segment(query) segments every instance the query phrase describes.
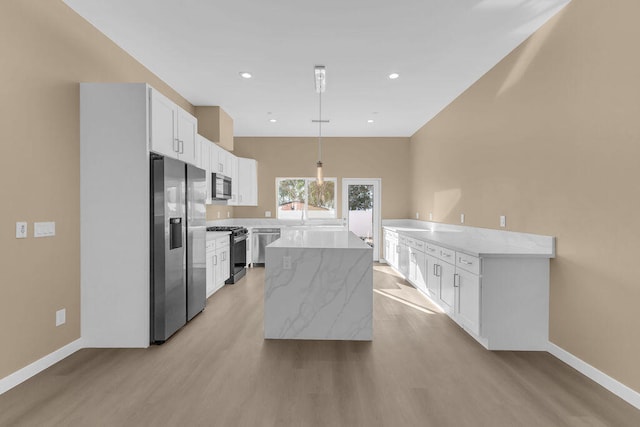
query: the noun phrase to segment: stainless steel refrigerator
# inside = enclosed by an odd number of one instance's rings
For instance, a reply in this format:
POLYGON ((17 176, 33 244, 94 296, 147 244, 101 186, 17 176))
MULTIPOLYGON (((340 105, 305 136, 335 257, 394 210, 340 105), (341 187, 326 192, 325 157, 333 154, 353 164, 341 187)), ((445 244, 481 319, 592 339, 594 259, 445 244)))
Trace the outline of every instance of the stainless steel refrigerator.
POLYGON ((204 309, 206 301, 206 184, 205 171, 181 161, 152 154, 151 159, 151 334, 150 342, 162 343, 204 309))

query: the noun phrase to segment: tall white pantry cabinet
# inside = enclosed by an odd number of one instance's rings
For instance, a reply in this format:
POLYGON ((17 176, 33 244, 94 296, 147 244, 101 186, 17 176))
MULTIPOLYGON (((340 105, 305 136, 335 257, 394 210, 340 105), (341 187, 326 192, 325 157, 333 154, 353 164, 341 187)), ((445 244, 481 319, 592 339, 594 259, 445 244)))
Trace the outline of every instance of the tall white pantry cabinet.
POLYGON ((151 147, 151 131, 164 136, 163 140, 155 139, 154 151, 194 164, 197 127, 197 120, 144 83, 80 83, 80 197, 81 221, 81 334, 85 347, 148 347, 150 340, 150 225, 150 173, 149 154, 151 147), (152 108, 152 97, 157 108, 152 108))

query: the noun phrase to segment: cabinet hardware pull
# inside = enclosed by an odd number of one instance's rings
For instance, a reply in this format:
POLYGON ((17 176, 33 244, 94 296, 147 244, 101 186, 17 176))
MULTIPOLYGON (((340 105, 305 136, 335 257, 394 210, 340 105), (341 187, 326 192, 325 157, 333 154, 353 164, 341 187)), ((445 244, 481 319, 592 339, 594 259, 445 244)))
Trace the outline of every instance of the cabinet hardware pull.
POLYGON ((185 153, 184 152, 184 142, 185 141, 181 140, 179 141, 180 153, 181 154, 185 153))
POLYGON ((217 259, 217 255, 214 255, 214 265, 217 265, 218 264, 217 259))
POLYGON ((451 255, 446 253, 442 251, 441 250, 441 255, 445 257, 451 257, 451 255))
POLYGON ((441 277, 441 265, 438 264, 437 267, 438 267, 437 272, 437 277, 441 277))
POLYGON ((436 278, 437 276, 437 269, 436 271, 437 264, 434 264, 433 267, 433 274, 436 278))
POLYGON ((173 144, 172 148, 175 153, 179 152, 179 139, 174 137, 173 144), (177 144, 177 149, 176 147, 177 144))
POLYGON ((470 262, 469 262, 461 258, 460 257, 460 262, 467 265, 471 265, 474 263, 470 262))
POLYGON ((459 274, 455 273, 457 274, 454 274, 454 284, 453 282, 454 287, 459 287, 459 276, 460 278, 459 274))

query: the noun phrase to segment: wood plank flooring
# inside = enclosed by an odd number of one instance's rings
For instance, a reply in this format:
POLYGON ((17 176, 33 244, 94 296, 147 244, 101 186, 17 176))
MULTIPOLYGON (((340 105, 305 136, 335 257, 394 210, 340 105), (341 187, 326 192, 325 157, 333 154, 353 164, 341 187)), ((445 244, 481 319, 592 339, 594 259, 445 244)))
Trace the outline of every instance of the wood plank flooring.
POLYGON ((163 345, 142 349, 83 349, 0 397, 0 426, 458 426, 640 426, 640 412, 557 359, 544 352, 487 352, 418 292, 383 265, 374 266, 374 342, 363 342, 263 340, 263 268, 250 269, 245 279, 233 286, 226 286, 210 298, 205 311, 163 345))

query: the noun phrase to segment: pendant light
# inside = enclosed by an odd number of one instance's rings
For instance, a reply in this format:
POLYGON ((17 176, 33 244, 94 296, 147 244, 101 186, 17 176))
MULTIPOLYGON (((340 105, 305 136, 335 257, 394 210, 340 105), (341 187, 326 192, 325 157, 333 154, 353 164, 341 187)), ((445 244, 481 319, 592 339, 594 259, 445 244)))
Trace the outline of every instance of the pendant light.
POLYGON ((322 94, 325 90, 326 82, 326 67, 319 65, 314 68, 315 82, 315 89, 319 96, 319 119, 312 121, 318 123, 318 152, 317 173, 316 180, 318 186, 322 186, 324 182, 323 178, 322 147, 322 94))

